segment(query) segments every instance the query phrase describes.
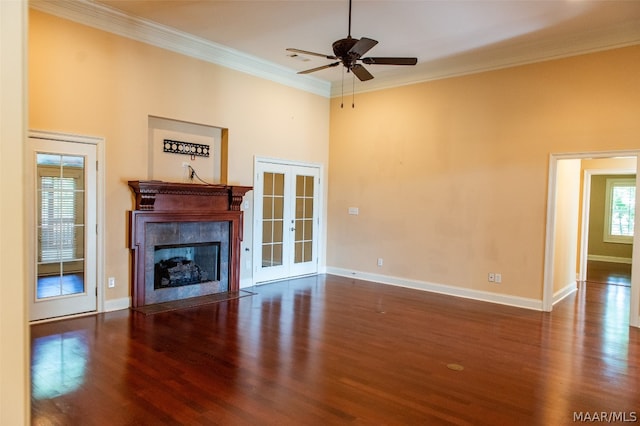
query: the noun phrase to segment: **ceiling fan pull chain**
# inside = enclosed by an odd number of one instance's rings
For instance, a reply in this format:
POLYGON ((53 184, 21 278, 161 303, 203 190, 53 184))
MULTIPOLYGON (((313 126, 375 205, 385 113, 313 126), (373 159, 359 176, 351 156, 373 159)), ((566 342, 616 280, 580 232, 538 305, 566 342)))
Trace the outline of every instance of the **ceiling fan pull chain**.
POLYGON ((355 74, 352 78, 352 109, 355 108, 355 74))
POLYGON ((343 67, 342 73, 342 77, 341 92, 341 109, 343 108, 344 100, 344 78, 345 72, 343 67))

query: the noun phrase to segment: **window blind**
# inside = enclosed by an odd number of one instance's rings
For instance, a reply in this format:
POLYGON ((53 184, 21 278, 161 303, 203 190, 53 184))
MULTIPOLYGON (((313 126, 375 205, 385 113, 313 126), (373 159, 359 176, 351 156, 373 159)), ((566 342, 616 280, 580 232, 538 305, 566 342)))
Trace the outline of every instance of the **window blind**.
POLYGON ((75 259, 76 235, 76 207, 75 203, 76 189, 75 179, 66 177, 41 176, 41 210, 39 240, 40 245, 39 256, 39 261, 43 263, 68 261, 75 259))

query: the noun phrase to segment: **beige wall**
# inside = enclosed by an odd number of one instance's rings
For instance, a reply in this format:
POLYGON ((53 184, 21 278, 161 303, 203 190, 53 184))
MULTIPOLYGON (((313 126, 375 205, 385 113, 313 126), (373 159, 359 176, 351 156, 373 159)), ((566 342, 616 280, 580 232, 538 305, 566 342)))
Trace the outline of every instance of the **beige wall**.
POLYGON ((23 154, 20 147, 26 136, 26 51, 27 1, 0 1, 0 188, 1 199, 0 208, 0 425, 29 425, 29 346, 26 304, 24 238, 23 218, 24 213, 22 180, 23 172, 23 154))
POLYGON ((581 160, 577 159, 558 160, 556 178, 556 202, 553 278, 553 291, 554 295, 576 285, 576 275, 578 236, 580 185, 581 160))
MULTIPOLYGON (((148 116, 155 116, 229 129, 228 148, 228 184, 253 185, 253 156, 261 156, 327 164, 328 154, 329 100, 322 97, 77 24, 35 11, 30 11, 29 40, 29 79, 30 95, 29 128, 104 137, 106 156, 106 228, 105 277, 114 276, 118 284, 115 289, 106 289, 106 300, 121 299, 129 296, 129 250, 127 246, 127 211, 132 208, 132 197, 126 181, 148 178, 148 116)), ((245 265, 252 256, 243 250, 241 278, 245 279, 252 270, 245 265)), ((251 248, 251 233, 246 231, 243 247, 251 248)), ((251 220, 251 211, 247 211, 245 220, 251 220)))
POLYGON ((340 99, 333 99, 331 107, 329 209, 327 263, 329 267, 539 300, 542 296, 549 153, 629 149, 640 148, 640 84, 640 45, 622 49, 357 95, 355 109, 339 107, 340 99), (487 272, 501 272, 503 282, 499 285, 487 282, 487 272), (347 215, 349 205, 361 208, 358 216, 347 215), (384 258, 384 267, 375 266, 378 257, 384 258))

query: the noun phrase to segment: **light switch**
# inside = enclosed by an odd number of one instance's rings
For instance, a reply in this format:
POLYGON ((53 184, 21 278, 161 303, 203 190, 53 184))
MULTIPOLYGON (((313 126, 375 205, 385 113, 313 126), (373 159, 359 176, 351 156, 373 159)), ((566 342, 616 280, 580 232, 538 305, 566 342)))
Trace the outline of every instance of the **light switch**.
POLYGON ((351 215, 358 215, 359 213, 359 208, 357 207, 349 207, 348 210, 348 214, 351 215))

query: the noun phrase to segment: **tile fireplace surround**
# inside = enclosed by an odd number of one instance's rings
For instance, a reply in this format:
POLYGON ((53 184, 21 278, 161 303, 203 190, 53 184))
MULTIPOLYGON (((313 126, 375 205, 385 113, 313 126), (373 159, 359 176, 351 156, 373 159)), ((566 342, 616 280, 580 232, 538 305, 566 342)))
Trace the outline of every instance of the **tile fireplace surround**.
POLYGON ((132 304, 134 308, 156 303, 223 292, 235 292, 239 291, 240 246, 242 239, 243 213, 240 209, 243 197, 252 187, 243 186, 209 185, 152 181, 128 181, 129 185, 135 196, 135 209, 129 213, 129 244, 132 255, 132 304), (154 289, 154 257, 155 247, 170 244, 198 244, 211 242, 220 244, 220 276, 218 280, 177 287, 154 289))

